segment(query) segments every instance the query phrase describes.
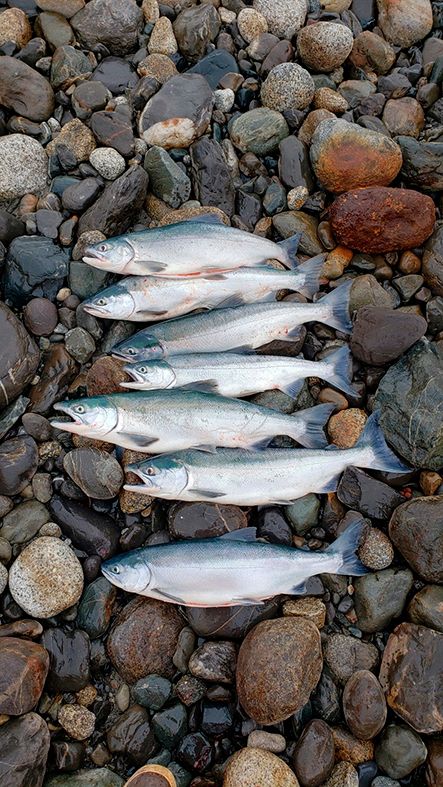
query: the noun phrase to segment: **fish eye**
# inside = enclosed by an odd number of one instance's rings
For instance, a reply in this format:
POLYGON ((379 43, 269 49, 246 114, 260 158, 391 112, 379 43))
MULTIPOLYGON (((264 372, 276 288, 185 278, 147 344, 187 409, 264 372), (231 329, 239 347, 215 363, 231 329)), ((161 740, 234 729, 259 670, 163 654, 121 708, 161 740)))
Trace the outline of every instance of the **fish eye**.
POLYGON ((85 412, 85 407, 82 405, 76 405, 78 406, 74 407, 74 411, 79 414, 81 414, 85 412))
POLYGON ((107 305, 108 302, 106 298, 99 298, 97 302, 98 305, 103 306, 107 305))
POLYGON ((98 250, 102 252, 105 252, 108 248, 108 244, 103 243, 98 246, 98 250))
POLYGON ((112 566, 111 570, 114 574, 118 574, 120 573, 120 569, 117 565, 113 565, 115 566, 112 566))
POLYGON ((127 350, 127 353, 130 355, 136 355, 137 352, 135 348, 131 347, 130 346, 127 350))
POLYGON ((151 476, 155 475, 156 473, 156 472, 155 468, 151 467, 148 467, 145 472, 146 472, 146 475, 151 476))
POLYGON ((143 374, 147 372, 147 367, 145 366, 140 366, 139 368, 139 372, 143 374))

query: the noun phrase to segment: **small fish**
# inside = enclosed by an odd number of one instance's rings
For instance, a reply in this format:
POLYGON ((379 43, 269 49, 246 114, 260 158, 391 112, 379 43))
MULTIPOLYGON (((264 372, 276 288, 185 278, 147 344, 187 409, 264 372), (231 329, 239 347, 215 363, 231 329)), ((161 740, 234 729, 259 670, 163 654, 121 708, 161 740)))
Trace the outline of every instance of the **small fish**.
POLYGON ((351 466, 396 473, 411 471, 395 455, 388 446, 379 424, 379 412, 371 415, 359 440, 353 448, 341 450, 331 446, 325 450, 279 449, 268 449, 260 453, 253 453, 243 450, 219 449, 214 455, 205 455, 198 451, 187 451, 173 455, 153 458, 140 463, 128 465, 126 469, 138 475, 143 480, 143 485, 125 485, 125 489, 161 498, 188 501, 208 501, 246 506, 278 504, 287 505, 309 493, 324 493, 336 491, 342 471, 351 466))
POLYGON ((319 288, 319 279, 326 255, 321 254, 304 263, 292 271, 277 270, 271 267, 253 268, 240 268, 221 274, 219 278, 172 278, 153 276, 130 276, 109 287, 83 302, 83 308, 87 312, 101 318, 146 322, 150 322, 177 317, 198 309, 226 308, 254 302, 275 301, 277 292, 283 290, 298 291, 312 298, 319 288))
POLYGON ((288 415, 244 401, 217 396, 213 394, 191 391, 171 390, 114 394, 67 401, 55 404, 53 408, 70 416, 73 422, 56 421, 52 424, 56 428, 146 453, 160 453, 181 450, 193 447, 208 451, 215 451, 216 446, 239 447, 260 450, 278 435, 287 435, 303 445, 318 446, 327 444, 323 428, 335 405, 324 404, 288 415))
POLYGON ((234 308, 219 309, 162 322, 142 330, 112 348, 111 352, 114 356, 130 362, 160 359, 173 355, 182 355, 192 353, 208 353, 229 351, 248 352, 273 340, 292 341, 302 323, 316 321, 325 323, 343 332, 350 332, 352 326, 349 313, 349 299, 352 282, 346 282, 315 303, 282 302, 251 304, 234 308))
POLYGON ((324 551, 310 551, 256 540, 256 528, 247 528, 228 533, 218 538, 198 539, 140 548, 114 557, 104 562, 101 567, 102 573, 110 582, 123 590, 171 603, 194 607, 216 607, 236 605, 256 605, 271 597, 282 594, 302 594, 306 592, 306 580, 318 574, 329 573, 354 576, 368 573, 356 555, 364 528, 364 522, 361 518, 349 525, 341 536, 324 551))
POLYGON ((230 397, 243 397, 267 390, 278 389, 295 398, 307 377, 319 377, 352 396, 357 395, 351 384, 352 359, 348 347, 342 347, 320 361, 308 361, 301 358, 247 354, 225 353, 205 353, 175 356, 159 361, 143 361, 125 366, 124 370, 132 377, 132 381, 122 382, 122 386, 129 389, 148 390, 180 388, 204 391, 230 397))
POLYGON ((184 221, 162 227, 120 236, 103 241, 87 248, 83 260, 92 266, 115 273, 128 275, 185 276, 205 275, 241 267, 255 267, 266 264, 269 259, 276 259, 287 267, 293 267, 301 234, 297 234, 280 243, 218 223, 206 221, 184 221))

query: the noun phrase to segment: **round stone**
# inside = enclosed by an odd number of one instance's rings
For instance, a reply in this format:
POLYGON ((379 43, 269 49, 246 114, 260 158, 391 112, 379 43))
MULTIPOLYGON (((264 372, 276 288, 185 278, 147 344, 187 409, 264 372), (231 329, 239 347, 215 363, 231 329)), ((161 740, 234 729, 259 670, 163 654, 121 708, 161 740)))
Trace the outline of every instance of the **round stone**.
POLYGON ((332 113, 336 113, 340 114, 346 111, 349 107, 347 100, 338 92, 328 87, 321 87, 316 90, 314 97, 314 106, 316 110, 325 110, 332 113))
POLYGON ((230 137, 234 145, 243 152, 251 152, 257 155, 265 155, 276 149, 281 141, 289 135, 289 129, 285 119, 281 113, 266 107, 251 110, 235 118, 229 128, 230 137))
POLYGON ((388 72, 394 63, 396 58, 394 50, 382 37, 369 30, 365 30, 355 37, 352 51, 349 60, 357 67, 369 73, 375 71, 376 74, 384 74, 388 72))
POLYGON ((331 730, 323 720, 313 719, 306 725, 294 751, 292 764, 302 787, 319 787, 331 773, 334 763, 334 742, 331 730))
POLYGON ((389 535, 393 543, 413 570, 423 579, 429 582, 443 583, 443 567, 441 557, 443 550, 443 495, 438 496, 424 497, 409 500, 396 508, 389 523, 389 535))
POLYGON ((412 3, 408 0, 377 0, 378 12, 378 24, 387 40, 395 45, 406 48, 428 35, 432 28, 433 22, 432 6, 430 0, 416 0, 412 3))
POLYGON ((286 741, 284 736, 277 733, 272 733, 262 730, 254 730, 248 735, 247 746, 249 747, 261 749, 277 754, 286 750, 286 741))
POLYGON ((386 102, 383 112, 382 120, 385 125, 393 136, 403 135, 417 138, 424 126, 425 122, 425 117, 421 104, 415 99, 407 96, 399 99, 391 99, 386 102))
POLYGON ((328 423, 328 434, 334 444, 341 448, 349 448, 353 447, 361 435, 367 420, 367 416, 364 411, 356 408, 349 408, 332 415, 328 423))
POLYGON ((373 644, 360 641, 354 637, 341 634, 334 634, 327 637, 325 651, 325 660, 333 676, 337 682, 343 684, 358 670, 373 670, 377 666, 379 659, 379 655, 376 648, 373 644))
POLYGON ((250 43, 255 38, 268 31, 268 24, 266 18, 258 11, 254 8, 242 8, 239 13, 237 19, 237 23, 240 34, 246 42, 250 43))
POLYGON ((423 625, 443 633, 443 586, 439 585, 425 585, 412 599, 408 607, 408 616, 412 622, 423 625))
POLYGON ((296 776, 282 760, 270 752, 257 748, 247 747, 235 753, 228 762, 224 776, 223 787, 261 787, 300 787, 296 776))
POLYGON ((24 134, 11 134, 0 138, 0 158, 1 162, 0 175, 0 201, 14 199, 29 193, 39 195, 43 193, 47 187, 48 169, 48 160, 45 150, 37 140, 24 134))
POLYGON ((93 448, 75 448, 66 454, 63 460, 63 466, 66 472, 87 496, 96 499, 111 499, 117 495, 123 483, 124 475, 122 468, 114 457, 103 451, 93 448))
POLYGON ((320 72, 329 72, 342 65, 352 50, 354 40, 351 30, 344 25, 326 21, 321 21, 301 29, 297 37, 297 49, 302 62, 310 69, 320 72))
POLYGON ((403 779, 426 760, 427 754, 427 749, 419 735, 407 726, 396 724, 389 724, 384 731, 376 748, 375 757, 377 764, 390 778, 403 779))
POLYGON ((359 670, 347 682, 344 689, 342 698, 344 715, 348 727, 355 736, 362 740, 368 740, 374 738, 383 728, 386 721, 387 711, 385 699, 381 686, 373 673, 367 670, 359 670))
POLYGON ((315 84, 308 71, 296 63, 281 63, 272 69, 262 86, 261 93, 261 99, 264 106, 277 111, 304 109, 311 103, 315 92, 315 84))
POLYGON ((32 37, 32 29, 27 16, 23 10, 14 7, 4 10, 0 15, 0 46, 10 41, 14 42, 19 48, 24 47, 32 37))
POLYGON ((226 88, 214 91, 215 104, 215 108, 225 113, 229 113, 232 108, 235 100, 235 95, 234 91, 230 88, 226 88))
POLYGON ((56 306, 47 298, 33 298, 25 307, 23 316, 26 327, 35 335, 40 336, 48 336, 52 333, 56 326, 58 321, 58 315, 56 306))
POLYGON ((96 145, 94 136, 91 130, 79 119, 75 118, 64 125, 61 130, 48 145, 46 149, 47 153, 51 155, 57 152, 57 147, 62 145, 67 147, 69 151, 73 154, 78 162, 88 161, 91 152, 95 149, 96 145))
POLYGON ((284 616, 300 616, 310 620, 320 629, 325 625, 326 615, 326 606, 321 600, 313 597, 305 597, 307 598, 291 599, 284 602, 282 611, 284 616))
POLYGON ((75 740, 84 740, 89 737, 93 733, 95 726, 95 715, 85 707, 80 705, 65 705, 60 708, 58 715, 58 721, 68 735, 75 740))
POLYGON ((269 32, 281 38, 290 40, 299 29, 303 26, 308 9, 309 3, 305 0, 275 0, 271 3, 267 0, 254 0, 253 7, 264 16, 268 24, 269 32))
POLYGON ((81 565, 71 548, 64 542, 57 538, 44 536, 36 539, 23 550, 12 565, 9 574, 9 588, 14 599, 27 614, 39 618, 49 618, 74 605, 80 598, 83 588, 83 573, 81 565))
POLYGON ((363 544, 359 550, 359 557, 364 566, 376 571, 386 568, 392 563, 394 556, 394 550, 391 542, 384 532, 376 528, 371 528, 368 533, 363 544))
POLYGON ((89 160, 92 165, 102 177, 108 180, 114 180, 124 172, 125 168, 125 160, 121 154, 115 149, 107 147, 100 148, 96 148, 90 155, 89 160))

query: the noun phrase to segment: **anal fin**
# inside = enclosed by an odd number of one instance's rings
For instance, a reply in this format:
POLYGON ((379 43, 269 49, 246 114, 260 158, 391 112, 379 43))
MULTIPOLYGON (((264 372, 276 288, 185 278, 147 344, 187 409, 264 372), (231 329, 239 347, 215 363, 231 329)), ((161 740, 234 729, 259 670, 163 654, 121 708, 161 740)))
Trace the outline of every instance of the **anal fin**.
POLYGON ((256 600, 247 598, 233 598, 231 602, 232 605, 252 606, 252 605, 256 606, 265 604, 264 603, 264 602, 260 600, 256 600))
POLYGON ((296 595, 300 595, 308 593, 307 588, 307 580, 304 580, 298 584, 294 586, 290 589, 290 593, 296 595))
POLYGON ((304 379, 298 379, 287 383, 280 386, 280 390, 281 390, 288 395, 293 398, 299 393, 302 388, 304 383, 304 379))

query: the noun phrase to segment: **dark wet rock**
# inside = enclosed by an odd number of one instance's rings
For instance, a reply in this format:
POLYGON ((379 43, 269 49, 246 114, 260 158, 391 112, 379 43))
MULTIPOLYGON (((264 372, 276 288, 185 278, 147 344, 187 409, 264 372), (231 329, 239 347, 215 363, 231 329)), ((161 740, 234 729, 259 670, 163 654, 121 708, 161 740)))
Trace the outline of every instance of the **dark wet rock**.
POLYGON ((438 585, 427 585, 414 596, 409 604, 407 612, 411 622, 434 629, 443 633, 443 587, 438 585))
POLYGON ((166 748, 170 750, 174 749, 178 744, 187 731, 187 715, 184 706, 180 703, 175 703, 154 714, 152 718, 152 726, 156 739, 166 748))
POLYGON ((36 500, 28 500, 18 504, 10 513, 4 517, 1 529, 1 536, 6 539, 12 544, 25 543, 35 536, 40 528, 45 524, 50 521, 50 516, 46 507, 36 500))
POLYGON ((139 80, 136 72, 128 61, 122 58, 114 57, 105 57, 99 64, 93 72, 93 79, 102 84, 115 95, 122 95, 126 90, 135 88, 139 80))
POLYGON ((110 623, 112 613, 117 591, 115 587, 104 577, 99 577, 86 588, 79 604, 77 620, 78 625, 87 633, 92 640, 99 638, 106 632, 110 623))
POLYGON ((106 514, 97 512, 79 502, 58 496, 53 496, 49 504, 50 511, 55 520, 60 526, 64 534, 71 539, 73 544, 89 554, 97 554, 103 559, 107 559, 116 552, 120 531, 113 518, 106 514))
POLYGON ((433 496, 414 499, 404 503, 396 509, 389 523, 389 535, 394 544, 414 571, 425 580, 431 582, 443 582, 443 567, 441 557, 443 550, 443 496, 433 496))
POLYGON ((56 306, 48 298, 33 298, 26 306, 23 313, 24 321, 27 328, 36 336, 48 336, 52 333, 56 326, 58 321, 58 315, 56 306))
POLYGON ((281 512, 280 507, 274 506, 264 508, 259 511, 257 517, 257 537, 265 539, 272 543, 283 544, 290 546, 292 545, 292 532, 288 523, 281 512))
POLYGON ((201 502, 191 503, 175 502, 168 509, 168 528, 174 539, 181 539, 218 537, 224 534, 247 526, 247 516, 239 507, 231 505, 214 504, 201 502))
POLYGON ((29 403, 29 399, 27 397, 19 396, 16 400, 1 412, 0 417, 0 441, 4 438, 24 413, 29 403))
POLYGON ((0 104, 19 115, 33 121, 39 122, 47 120, 52 114, 54 107, 54 93, 48 81, 37 71, 24 62, 8 56, 3 56, 0 80, 0 104))
POLYGON ((58 229, 63 219, 63 215, 58 211, 46 209, 36 210, 35 216, 38 232, 45 237, 53 239, 57 239, 58 235, 58 229))
POLYGON ((235 190, 231 172, 226 162, 221 145, 217 141, 204 136, 192 144, 190 150, 192 169, 192 180, 196 196, 202 205, 215 206, 224 211, 229 216, 233 215, 235 208, 235 190))
POLYGON ((430 470, 438 470, 443 462, 443 427, 439 411, 443 386, 443 354, 437 344, 431 344, 423 339, 413 347, 393 366, 387 371, 378 388, 375 399, 375 407, 381 409, 381 424, 387 438, 397 452, 413 466, 424 467, 430 470))
POLYGON ((108 272, 93 267, 80 261, 72 260, 70 264, 68 283, 73 293, 83 300, 95 294, 108 285, 110 276, 108 272))
POLYGON ((109 499, 116 496, 123 483, 124 477, 123 470, 115 458, 107 453, 97 449, 84 447, 75 449, 66 454, 63 461, 63 467, 68 474, 87 496, 96 499, 109 499))
POLYGON ((390 363, 398 358, 425 334, 427 326, 424 318, 416 314, 391 310, 376 306, 364 306, 358 310, 352 333, 350 344, 353 355, 359 360, 371 365, 382 365, 390 363))
POLYGON ((131 688, 131 694, 134 700, 139 704, 154 711, 160 710, 165 704, 170 697, 172 692, 172 685, 169 680, 159 675, 151 674, 137 681, 131 688))
POLYGON ((427 783, 428 787, 439 787, 441 780, 441 774, 443 771, 443 741, 439 738, 427 739, 428 759, 426 769, 427 783))
POLYGON ((281 113, 266 107, 260 107, 249 111, 235 118, 229 128, 230 137, 234 145, 243 152, 251 152, 260 156, 268 154, 277 148, 279 144, 289 133, 289 129, 285 119, 281 113))
POLYGON ((169 205, 174 208, 178 207, 189 198, 191 191, 191 182, 186 173, 172 158, 164 149, 158 146, 153 146, 148 151, 144 160, 144 167, 149 175, 150 187, 154 195, 161 199, 169 205))
POLYGON ((325 722, 320 719, 314 719, 307 724, 295 748, 292 763, 298 779, 302 787, 318 787, 328 778, 334 764, 334 742, 331 730, 325 722))
POLYGON ((108 236, 117 235, 124 232, 134 223, 145 198, 148 184, 148 176, 142 167, 133 165, 125 173, 108 185, 93 206, 86 211, 79 220, 79 234, 91 230, 99 230, 108 236))
POLYGON ((5 441, 0 447, 0 494, 10 496, 17 494, 23 490, 35 473, 37 469, 39 457, 36 443, 30 436, 22 435, 5 441))
POLYGON ((108 639, 107 646, 108 654, 115 668, 126 681, 133 683, 150 672, 171 678, 175 670, 172 660, 177 644, 177 639, 184 622, 173 605, 146 598, 140 597, 133 600, 126 605, 116 620, 108 639))
POLYGON ((77 741, 51 741, 51 758, 57 771, 63 771, 68 772, 77 771, 83 764, 85 758, 86 752, 84 743, 77 741))
POLYGON ((89 80, 85 82, 81 82, 76 86, 72 96, 72 105, 76 115, 82 120, 88 119, 93 112, 104 109, 111 97, 110 92, 104 84, 100 81, 89 80))
POLYGON ((110 728, 107 732, 107 745, 112 754, 125 754, 138 765, 145 763, 148 758, 152 756, 156 748, 156 743, 147 711, 141 705, 133 705, 124 712, 110 728))
POLYGON ((433 191, 443 189, 443 142, 425 142, 419 141, 409 136, 400 136, 395 138, 401 149, 403 159, 403 163, 401 173, 408 185, 417 187, 426 191, 433 191))
POLYGON ((11 213, 6 210, 0 209, 0 241, 6 245, 8 245, 16 236, 24 235, 26 231, 25 224, 19 219, 11 213))
POLYGON ((262 214, 262 206, 259 197, 241 189, 237 192, 236 199, 236 212, 242 222, 251 233, 262 214))
POLYGON ((219 84, 221 79, 228 74, 238 73, 238 65, 236 60, 226 49, 215 49, 196 63, 192 68, 188 69, 187 73, 196 73, 202 75, 207 81, 212 89, 215 90, 219 84))
POLYGON ((337 682, 343 684, 358 670, 374 670, 378 664, 379 660, 379 655, 375 646, 370 643, 363 642, 351 636, 338 633, 331 636, 327 639, 325 650, 325 659, 326 663, 337 682))
POLYGON ((95 200, 101 190, 101 185, 97 179, 92 177, 88 177, 75 184, 69 186, 63 191, 62 202, 64 208, 75 212, 84 210, 90 206, 95 200))
POLYGON ((248 631, 260 621, 273 617, 277 614, 278 606, 277 601, 271 600, 259 605, 223 607, 217 608, 186 608, 186 617, 193 630, 199 635, 204 637, 242 639, 248 631))
POLYGON ((38 442, 50 441, 53 435, 52 428, 49 421, 47 419, 40 415, 32 413, 25 413, 22 419, 22 424, 26 432, 34 438, 38 442))
POLYGON ((88 49, 93 49, 100 44, 105 46, 113 55, 126 55, 137 48, 138 34, 143 26, 143 17, 142 12, 137 6, 134 0, 92 0, 85 7, 72 17, 71 24, 81 44, 88 49))
POLYGON ((294 135, 286 137, 279 145, 280 152, 279 167, 280 180, 288 187, 293 188, 303 186, 311 192, 314 184, 312 171, 310 167, 308 147, 294 135))
POLYGON ((125 157, 130 158, 134 153, 134 137, 131 122, 122 112, 114 111, 101 111, 93 113, 90 123, 91 128, 98 142, 104 146, 111 147, 116 150, 125 157))
POLYGON ((348 467, 342 475, 337 491, 337 495, 340 501, 350 509, 354 509, 371 518, 380 519, 387 519, 398 505, 404 502, 404 498, 392 488, 355 467, 348 467))
POLYGON ((50 76, 51 84, 55 90, 68 88, 80 78, 86 79, 91 73, 93 68, 92 63, 82 51, 68 44, 66 44, 57 48, 53 54, 52 59, 50 76))
POLYGON ((224 702, 214 702, 207 700, 203 703, 202 710, 202 716, 201 729, 204 734, 210 737, 218 737, 228 733, 232 729, 235 720, 234 715, 234 709, 232 705, 225 704, 224 702))
POLYGON ((22 639, 11 637, 0 637, 0 713, 16 716, 29 712, 37 703, 41 696, 48 671, 49 659, 47 651, 39 644, 22 639))
POLYGON ((378 766, 393 779, 403 778, 409 774, 416 768, 426 761, 427 753, 426 747, 419 735, 405 725, 389 724, 383 732, 376 748, 375 757, 378 766))
POLYGON ((47 684, 47 689, 51 692, 75 692, 85 687, 89 680, 89 667, 90 647, 88 635, 83 630, 77 630, 66 632, 60 628, 48 628, 43 634, 41 642, 49 654, 49 670, 47 684))
POLYGON ((354 603, 360 629, 365 632, 372 633, 384 629, 393 618, 400 616, 405 605, 406 598, 413 584, 413 574, 408 569, 402 570, 388 568, 375 573, 369 573, 356 579, 354 583, 355 587, 354 603))
POLYGON ((77 369, 77 366, 62 344, 57 345, 52 345, 45 357, 44 365, 40 377, 40 382, 32 388, 30 393, 31 405, 31 411, 42 414, 48 413, 55 401, 62 398, 77 369))
POLYGON ((27 713, 19 718, 9 721, 0 727, 0 749, 2 753, 0 761, 0 780, 3 787, 42 787, 50 743, 50 736, 48 726, 42 717, 35 713, 27 713))
POLYGON ((0 356, 0 410, 12 402, 24 389, 33 378, 39 364, 39 352, 36 345, 14 313, 4 303, 0 302, 0 335, 2 339, 3 350, 0 356))
POLYGON ((202 733, 196 732, 184 736, 176 752, 176 758, 178 762, 183 764, 186 768, 200 772, 208 769, 211 764, 213 757, 212 748, 210 743, 202 733))
POLYGON ((314 624, 306 619, 289 617, 260 623, 247 635, 240 648, 237 665, 237 690, 240 703, 251 718, 261 724, 269 725, 284 720, 303 707, 319 680, 322 668, 322 658, 319 631, 314 624), (270 661, 274 666, 271 674, 269 670, 270 661))
POLYGON ((25 303, 33 297, 46 297, 53 301, 68 272, 68 265, 69 257, 67 252, 55 244, 51 239, 37 236, 21 236, 14 239, 10 244, 4 281, 5 297, 11 300, 14 304, 21 305, 25 303))
POLYGON ((168 80, 154 96, 149 99, 139 119, 139 134, 149 145, 158 145, 165 148, 186 147, 205 132, 209 124, 213 105, 213 93, 204 77, 199 74, 187 74, 174 76, 168 80))
POLYGON ((187 8, 180 12, 173 24, 173 31, 182 54, 191 62, 197 62, 205 54, 207 45, 214 40, 218 33, 220 28, 220 19, 216 9, 210 4, 205 4, 200 6, 194 6, 187 8))
POLYGON ((443 225, 439 225, 436 229, 434 233, 426 244, 422 262, 422 273, 426 285, 432 289, 432 293, 443 297, 443 225))
POLYGON ((336 684, 330 675, 328 670, 324 668, 319 682, 315 690, 312 695, 312 705, 314 714, 320 717, 327 722, 335 722, 339 720, 341 715, 341 711, 340 696, 338 688, 336 684))
POLYGON ((63 15, 51 11, 39 14, 35 26, 35 31, 48 43, 51 50, 55 50, 57 47, 73 43, 74 39, 74 35, 71 26, 63 15))
POLYGON ((387 714, 386 703, 382 689, 374 674, 366 670, 360 670, 350 677, 345 686, 343 694, 343 709, 346 722, 350 730, 358 739, 367 740, 374 738, 382 729, 385 723, 387 714))
POLYGON ((196 677, 209 681, 213 681, 223 683, 232 683, 234 679, 236 664, 236 650, 234 644, 228 641, 222 642, 209 642, 205 643, 193 653, 189 661, 189 671, 196 677))

